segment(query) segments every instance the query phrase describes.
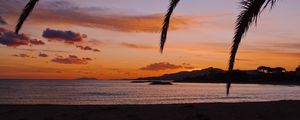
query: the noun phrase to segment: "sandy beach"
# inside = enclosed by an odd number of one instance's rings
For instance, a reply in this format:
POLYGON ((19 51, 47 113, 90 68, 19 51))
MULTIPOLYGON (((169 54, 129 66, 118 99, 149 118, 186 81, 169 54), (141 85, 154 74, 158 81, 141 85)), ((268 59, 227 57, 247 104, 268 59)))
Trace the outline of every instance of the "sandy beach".
POLYGON ((0 105, 0 119, 3 120, 299 120, 300 116, 300 101, 278 101, 274 102, 267 102, 245 103, 210 103, 188 104, 155 105, 0 105))

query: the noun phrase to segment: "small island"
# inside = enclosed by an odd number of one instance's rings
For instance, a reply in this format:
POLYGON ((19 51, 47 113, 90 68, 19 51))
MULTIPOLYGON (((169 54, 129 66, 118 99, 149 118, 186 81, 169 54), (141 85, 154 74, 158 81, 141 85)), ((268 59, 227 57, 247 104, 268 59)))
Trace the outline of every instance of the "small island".
POLYGON ((92 78, 85 77, 81 78, 76 79, 78 80, 99 80, 96 78, 92 78))
POLYGON ((174 84, 170 81, 153 81, 149 84, 152 85, 172 85, 174 84))

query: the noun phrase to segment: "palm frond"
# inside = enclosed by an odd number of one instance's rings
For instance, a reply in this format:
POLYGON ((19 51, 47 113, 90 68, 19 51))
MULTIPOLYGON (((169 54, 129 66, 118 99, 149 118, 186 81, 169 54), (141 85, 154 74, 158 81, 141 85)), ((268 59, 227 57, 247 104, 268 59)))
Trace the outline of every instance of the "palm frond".
POLYGON ((39 0, 30 0, 29 2, 24 8, 20 16, 17 24, 15 28, 15 33, 18 34, 20 29, 21 29, 22 26, 25 21, 35 6, 36 4, 39 0))
MULTIPOLYGON (((235 35, 233 38, 233 42, 231 50, 228 70, 229 76, 231 76, 233 68, 234 68, 234 64, 237 51, 242 38, 246 33, 253 22, 257 23, 257 19, 261 12, 262 12, 269 4, 271 9, 278 0, 242 0, 242 2, 240 3, 242 7, 242 10, 239 15, 236 22, 235 31, 235 35)), ((227 95, 228 95, 230 91, 231 82, 231 78, 229 78, 227 82, 227 95)))
POLYGON ((262 13, 263 9, 264 11, 266 7, 267 9, 267 5, 268 7, 269 5, 271 10, 273 8, 275 4, 278 0, 268 0, 261 11, 262 13))
POLYGON ((175 8, 179 2, 181 0, 171 0, 170 3, 168 11, 166 15, 165 16, 165 17, 162 30, 161 36, 160 51, 163 52, 164 47, 166 40, 169 27, 170 19, 173 12, 175 8))

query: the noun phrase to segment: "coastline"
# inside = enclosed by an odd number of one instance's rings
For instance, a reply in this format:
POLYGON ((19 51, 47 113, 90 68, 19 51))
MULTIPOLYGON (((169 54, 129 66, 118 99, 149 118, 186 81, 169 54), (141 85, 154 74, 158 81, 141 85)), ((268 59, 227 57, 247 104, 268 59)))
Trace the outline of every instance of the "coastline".
POLYGON ((186 104, 144 105, 4 105, 0 105, 0 116, 1 120, 100 120, 169 120, 288 120, 298 120, 300 116, 300 101, 274 101, 270 102, 257 102, 235 103, 204 103, 186 104))
MULTIPOLYGON (((275 82, 269 81, 271 82, 267 81, 258 82, 256 81, 257 82, 247 81, 245 82, 232 82, 232 84, 249 84, 264 85, 275 85, 290 86, 300 86, 300 82, 298 81, 291 81, 293 82, 289 81, 287 82, 283 81, 275 82)), ((174 81, 174 83, 210 83, 214 84, 212 83, 222 84, 226 84, 226 82, 222 81, 223 82, 215 81, 216 82, 212 81, 174 81)))
MULTIPOLYGON (((300 86, 300 82, 298 81, 281 81, 277 82, 269 81, 254 81, 256 82, 251 81, 239 82, 234 81, 234 82, 231 83, 234 84, 246 84, 267 85, 271 85, 288 86, 300 86)), ((203 83, 220 84, 226 84, 226 81, 185 81, 169 80, 130 80, 132 84, 133 83, 150 83, 154 81, 168 81, 174 83, 203 83)))

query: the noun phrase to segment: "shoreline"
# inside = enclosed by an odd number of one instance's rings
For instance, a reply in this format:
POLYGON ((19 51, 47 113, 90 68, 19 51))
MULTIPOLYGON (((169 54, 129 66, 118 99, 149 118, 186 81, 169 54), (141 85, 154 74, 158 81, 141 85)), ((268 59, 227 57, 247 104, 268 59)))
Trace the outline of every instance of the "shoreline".
POLYGON ((279 101, 263 102, 219 103, 202 103, 180 104, 164 104, 142 105, 12 105, 8 105, 0 104, 0 116, 1 120, 100 120, 98 119, 105 120, 242 120, 281 120, 285 119, 292 120, 298 120, 300 116, 300 101, 288 100, 290 101, 279 101))
MULTIPOLYGON (((278 86, 276 85, 283 86, 300 86, 300 82, 298 81, 294 81, 296 82, 255 82, 257 83, 253 82, 233 82, 230 84, 242 84, 257 85, 274 85, 278 86)), ((210 81, 211 82, 201 81, 185 81, 163 80, 131 80, 131 83, 150 83, 154 81, 171 81, 171 82, 176 84, 177 83, 202 83, 217 84, 226 84, 226 82, 217 82, 219 81, 214 82, 210 81)))
MULTIPOLYGON (((255 82, 257 83, 251 82, 233 82, 230 84, 249 84, 264 85, 275 85, 290 86, 300 86, 300 82, 296 81, 297 82, 276 82, 278 83, 274 82, 255 82)), ((214 84, 212 83, 222 84, 226 84, 226 82, 194 82, 178 81, 174 81, 174 83, 210 83, 214 84)))

